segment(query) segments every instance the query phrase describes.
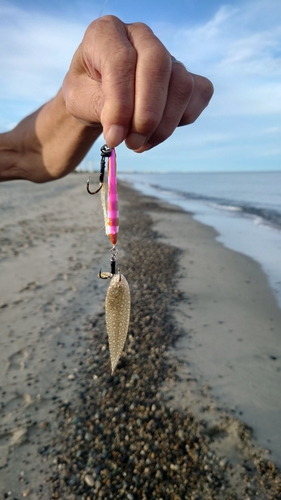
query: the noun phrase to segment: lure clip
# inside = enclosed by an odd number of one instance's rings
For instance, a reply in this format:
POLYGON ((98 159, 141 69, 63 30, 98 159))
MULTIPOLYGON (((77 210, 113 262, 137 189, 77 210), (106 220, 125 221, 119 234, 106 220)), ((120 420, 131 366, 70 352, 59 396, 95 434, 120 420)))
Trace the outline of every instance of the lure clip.
MULTIPOLYGON (((118 252, 115 246, 113 246, 111 250, 112 255, 110 261, 111 272, 103 272, 100 270, 98 277, 102 279, 109 279, 113 277, 113 276, 117 274, 116 271, 116 259, 118 252)), ((118 269, 118 273, 120 276, 120 281, 121 279, 121 275, 119 267, 118 269)))

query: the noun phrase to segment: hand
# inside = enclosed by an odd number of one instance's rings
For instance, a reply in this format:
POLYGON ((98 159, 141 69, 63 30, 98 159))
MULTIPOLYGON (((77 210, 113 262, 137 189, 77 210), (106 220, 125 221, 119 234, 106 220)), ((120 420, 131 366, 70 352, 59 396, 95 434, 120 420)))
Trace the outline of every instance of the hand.
POLYGON ((115 16, 105 16, 94 21, 88 28, 81 44, 74 55, 71 65, 63 84, 63 94, 68 111, 85 124, 93 127, 102 125, 105 140, 110 147, 117 147, 124 139, 127 147, 138 152, 146 151, 164 141, 172 134, 176 127, 194 122, 208 104, 213 92, 213 86, 208 79, 188 72, 182 64, 174 59, 148 26, 141 23, 125 24, 115 16))

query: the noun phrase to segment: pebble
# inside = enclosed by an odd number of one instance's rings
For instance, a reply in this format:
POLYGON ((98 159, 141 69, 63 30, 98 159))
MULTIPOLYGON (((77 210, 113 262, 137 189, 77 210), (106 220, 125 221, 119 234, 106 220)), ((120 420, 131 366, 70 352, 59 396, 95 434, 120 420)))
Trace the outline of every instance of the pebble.
POLYGON ((24 490, 22 494, 23 497, 27 497, 31 494, 31 490, 32 489, 28 488, 24 490))
POLYGON ((84 478, 85 482, 88 486, 93 487, 95 485, 95 481, 93 477, 91 475, 87 474, 86 474, 84 478))
POLYGON ((96 480, 95 483, 95 491, 99 491, 102 485, 100 481, 98 480, 96 480))
POLYGON ((94 436, 93 435, 92 433, 88 432, 86 432, 84 438, 87 442, 91 442, 92 441, 94 436))
POLYGON ((69 379, 67 380, 74 380, 76 378, 75 375, 76 374, 69 374, 67 378, 69 379))
MULTIPOLYGON (((163 357, 181 334, 170 309, 182 299, 181 294, 175 297, 173 290, 177 290, 177 277, 179 254, 177 249, 157 240, 147 211, 161 210, 158 204, 121 185, 120 199, 123 191, 130 208, 122 222, 122 251, 130 258, 122 260, 122 271, 130 284, 132 300, 131 317, 127 341, 114 375, 110 373, 109 353, 106 338, 104 313, 99 314, 89 325, 90 337, 77 374, 77 384, 79 388, 79 399, 70 403, 60 403, 57 415, 57 434, 53 440, 53 455, 58 461, 51 463, 52 475, 50 482, 52 498, 70 499, 72 494, 78 500, 105 498, 109 500, 159 499, 183 500, 187 498, 191 500, 237 500, 236 484, 232 477, 235 471, 228 467, 227 457, 217 455, 212 451, 209 429, 188 410, 178 410, 170 406, 161 395, 163 385, 171 386, 177 382, 177 365, 172 356, 163 357), (87 370, 94 363, 95 374, 87 370), (89 487, 95 490, 89 495, 89 487)), ((239 424, 239 438, 241 442, 241 463, 247 463, 247 469, 239 471, 239 483, 240 497, 245 499, 248 494, 246 485, 250 482, 254 484, 256 497, 266 500, 280 498, 281 485, 279 472, 254 449, 250 434, 244 424, 239 424), (267 489, 258 485, 265 482, 267 489)), ((224 419, 222 414, 222 431, 227 435, 227 428, 237 421, 232 415, 224 419)), ((72 373, 70 380, 76 378, 72 373)))
POLYGON ((226 467, 226 466, 228 462, 227 458, 224 458, 220 460, 219 463, 221 467, 226 467))
POLYGON ((180 440, 183 441, 184 439, 184 433, 182 429, 179 429, 177 433, 180 440))

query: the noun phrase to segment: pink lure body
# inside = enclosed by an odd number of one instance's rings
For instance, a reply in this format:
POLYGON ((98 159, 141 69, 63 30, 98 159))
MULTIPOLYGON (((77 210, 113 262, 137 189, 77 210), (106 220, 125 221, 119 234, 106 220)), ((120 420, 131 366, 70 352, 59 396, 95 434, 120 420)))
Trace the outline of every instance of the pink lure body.
POLYGON ((108 209, 107 218, 108 216, 107 225, 107 233, 111 242, 113 246, 116 245, 118 236, 119 226, 119 220, 118 199, 117 186, 116 163, 116 155, 115 150, 113 147, 108 162, 108 209))

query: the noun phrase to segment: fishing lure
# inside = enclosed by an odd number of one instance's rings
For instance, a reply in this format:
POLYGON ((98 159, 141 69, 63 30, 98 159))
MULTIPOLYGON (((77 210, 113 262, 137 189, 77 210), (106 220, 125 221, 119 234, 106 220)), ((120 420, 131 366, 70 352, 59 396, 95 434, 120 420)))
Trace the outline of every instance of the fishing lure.
POLYGON ((105 303, 105 312, 110 354, 112 375, 113 374, 121 355, 126 339, 128 331, 130 315, 130 291, 128 283, 126 279, 119 269, 116 274, 116 263, 117 251, 116 246, 118 238, 119 228, 118 194, 117 189, 116 150, 105 145, 101 149, 101 159, 100 168, 99 187, 95 192, 90 191, 89 180, 87 182, 87 190, 89 194, 101 193, 101 198, 105 223, 105 230, 109 238, 112 245, 111 252, 111 272, 100 272, 99 277, 103 279, 110 279, 110 284, 107 293, 105 303), (107 202, 107 209, 106 206, 106 199, 104 180, 106 164, 106 158, 108 158, 108 179, 107 202))

